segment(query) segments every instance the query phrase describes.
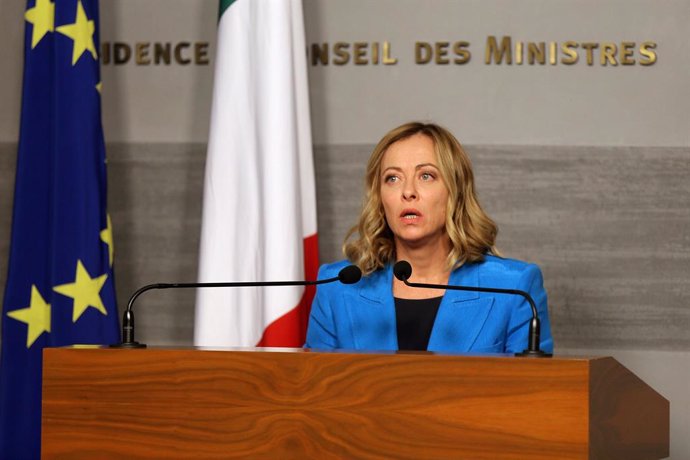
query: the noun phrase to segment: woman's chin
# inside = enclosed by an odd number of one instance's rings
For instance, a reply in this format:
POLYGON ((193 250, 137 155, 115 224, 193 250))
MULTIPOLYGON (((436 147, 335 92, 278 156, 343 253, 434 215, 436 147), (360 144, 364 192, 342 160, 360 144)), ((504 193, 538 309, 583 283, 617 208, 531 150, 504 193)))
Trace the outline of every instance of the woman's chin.
POLYGON ((425 232, 417 231, 410 231, 408 230, 396 235, 396 242, 412 249, 415 249, 427 247, 432 247, 446 243, 448 239, 447 235, 443 234, 429 234, 425 232))

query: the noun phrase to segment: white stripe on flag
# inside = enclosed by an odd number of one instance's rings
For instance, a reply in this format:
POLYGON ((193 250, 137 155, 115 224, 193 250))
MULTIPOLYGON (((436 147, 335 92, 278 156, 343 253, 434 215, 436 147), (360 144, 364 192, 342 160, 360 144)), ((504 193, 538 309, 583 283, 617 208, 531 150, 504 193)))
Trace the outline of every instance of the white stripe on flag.
MULTIPOLYGON (((205 182, 199 269, 199 281, 221 281, 299 280, 305 278, 303 239, 316 233, 314 182, 303 22, 301 1, 237 0, 224 13, 219 21, 214 90, 205 182)), ((253 346, 259 341, 265 328, 299 304, 304 288, 214 288, 198 290, 195 326, 195 344, 201 346, 253 346)))

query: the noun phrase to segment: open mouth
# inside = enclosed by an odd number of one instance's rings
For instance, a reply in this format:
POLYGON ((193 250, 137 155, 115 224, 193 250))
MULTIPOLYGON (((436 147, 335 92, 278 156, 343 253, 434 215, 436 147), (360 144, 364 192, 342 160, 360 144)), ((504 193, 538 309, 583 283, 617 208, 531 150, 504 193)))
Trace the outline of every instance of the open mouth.
POLYGON ((401 212, 400 217, 404 220, 413 220, 418 218, 421 217, 421 213, 418 211, 414 209, 406 209, 401 212))

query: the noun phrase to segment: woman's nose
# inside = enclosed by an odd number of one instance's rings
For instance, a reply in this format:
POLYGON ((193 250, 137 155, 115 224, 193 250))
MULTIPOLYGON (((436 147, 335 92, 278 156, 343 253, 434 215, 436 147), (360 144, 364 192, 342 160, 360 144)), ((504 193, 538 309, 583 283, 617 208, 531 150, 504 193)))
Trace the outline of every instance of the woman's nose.
POLYGON ((402 193, 403 199, 407 201, 413 200, 417 198, 417 194, 416 190, 412 181, 407 181, 409 182, 406 182, 403 188, 402 193))

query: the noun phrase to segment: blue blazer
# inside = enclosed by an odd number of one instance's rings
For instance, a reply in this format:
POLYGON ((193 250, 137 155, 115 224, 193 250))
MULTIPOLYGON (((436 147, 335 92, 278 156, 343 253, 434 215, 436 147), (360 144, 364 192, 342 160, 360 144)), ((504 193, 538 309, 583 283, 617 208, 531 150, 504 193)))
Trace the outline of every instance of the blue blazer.
MULTIPOLYGON (((393 278, 392 264, 365 277, 355 285, 344 285, 337 282, 319 286, 312 305, 305 347, 319 349, 398 350, 395 308, 392 287, 393 278)), ((429 340, 428 350, 445 352, 500 353, 512 353, 522 351, 527 347, 528 324, 532 317, 530 305, 524 298, 516 295, 447 290, 443 296, 429 340)), ((532 296, 537 306, 541 324, 541 349, 552 353, 553 345, 547 309, 547 298, 540 269, 534 264, 487 255, 482 262, 465 264, 451 273, 448 284, 525 290, 532 296)), ((321 266, 318 279, 334 277, 350 262, 341 261, 321 266)))

